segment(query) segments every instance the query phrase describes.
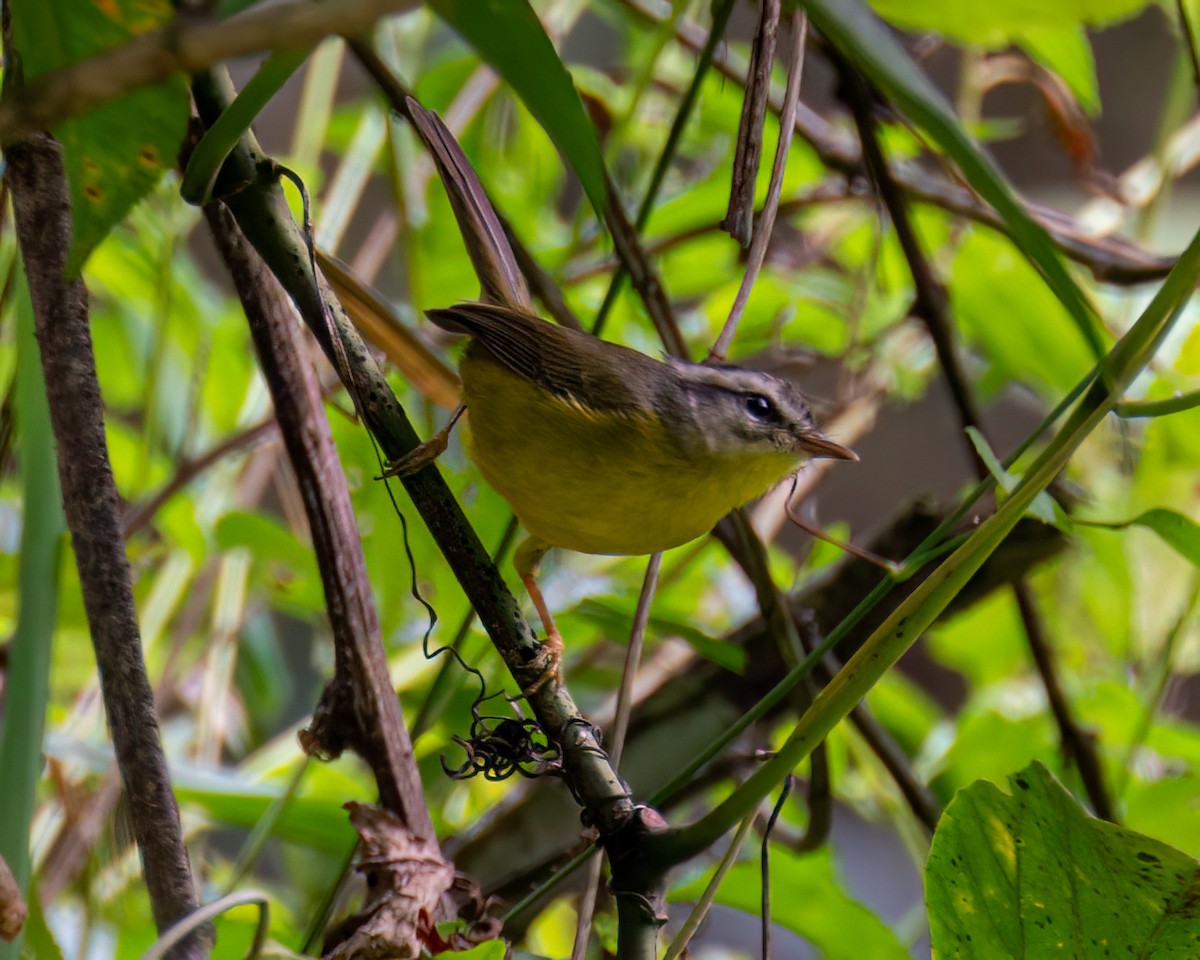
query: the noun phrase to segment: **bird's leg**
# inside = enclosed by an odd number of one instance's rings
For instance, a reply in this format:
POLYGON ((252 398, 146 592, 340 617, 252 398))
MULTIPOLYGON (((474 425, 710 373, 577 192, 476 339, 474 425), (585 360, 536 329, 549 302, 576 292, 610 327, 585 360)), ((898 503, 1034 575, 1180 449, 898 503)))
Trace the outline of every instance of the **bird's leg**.
POLYGON ((564 646, 562 638, 535 579, 540 561, 548 548, 546 544, 531 536, 519 546, 514 557, 514 565, 534 605, 546 633, 544 644, 549 658, 548 665, 540 677, 523 692, 527 697, 534 694, 550 680, 560 678, 561 659, 564 646))
POLYGON ((460 404, 453 413, 447 425, 421 444, 399 458, 386 464, 381 478, 396 476, 401 477, 412 475, 430 464, 447 449, 450 434, 456 424, 466 410, 466 404, 460 404))

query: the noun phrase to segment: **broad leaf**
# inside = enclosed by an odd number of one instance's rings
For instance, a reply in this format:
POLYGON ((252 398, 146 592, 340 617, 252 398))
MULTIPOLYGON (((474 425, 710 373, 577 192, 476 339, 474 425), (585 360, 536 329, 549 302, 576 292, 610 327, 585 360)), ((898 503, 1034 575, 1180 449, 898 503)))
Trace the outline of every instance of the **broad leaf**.
POLYGON ((1130 956, 1158 960, 1194 958, 1200 949, 1195 903, 1200 881, 1197 862, 1165 844, 1110 823, 1091 818, 1039 763, 1010 778, 1007 792, 984 780, 959 792, 940 821, 926 867, 926 892, 934 957, 977 958, 1013 958, 1130 956))
MULTIPOLYGON (((141 89, 75 119, 63 122, 53 132, 63 145, 74 220, 74 233, 67 273, 77 275, 90 252, 154 185, 165 170, 173 166, 188 123, 189 100, 184 77, 175 76, 158 85, 141 89)), ((103 4, 85 0, 19 0, 11 5, 15 48, 20 52, 26 79, 86 58, 126 42, 139 33, 168 21, 174 15, 169 0, 112 0, 103 4)))
POLYGON ((1041 0, 1008 0, 1002 3, 964 3, 959 0, 926 0, 918 4, 904 0, 870 0, 872 6, 881 16, 903 28, 920 31, 934 31, 970 44, 993 47, 1002 46, 1022 38, 1027 30, 1048 29, 1076 29, 1082 25, 1106 25, 1132 16, 1147 6, 1146 0, 1072 0, 1068 2, 1045 2, 1041 0))

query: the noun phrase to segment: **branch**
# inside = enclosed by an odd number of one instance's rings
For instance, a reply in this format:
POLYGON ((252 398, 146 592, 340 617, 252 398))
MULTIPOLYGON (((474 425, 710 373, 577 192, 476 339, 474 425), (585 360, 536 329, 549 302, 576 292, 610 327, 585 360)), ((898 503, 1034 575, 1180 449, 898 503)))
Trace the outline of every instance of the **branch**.
MULTIPOLYGON (((1092 237, 1065 214, 1025 201, 1026 210, 1052 237, 1066 256, 1088 268, 1096 279, 1105 282, 1130 285, 1150 282, 1164 278, 1178 258, 1156 256, 1120 239, 1092 237)), ((893 175, 897 183, 915 198, 992 227, 1003 233, 1007 230, 998 214, 966 188, 931 177, 910 165, 893 166, 893 175)), ((811 145, 825 164, 850 176, 856 176, 863 160, 859 145, 802 103, 798 109, 795 127, 797 134, 811 145)), ((674 23, 676 41, 694 53, 703 49, 707 35, 703 29, 680 18, 674 23)), ((747 70, 724 50, 713 57, 713 65, 723 75, 742 85, 747 83, 747 70)), ((643 0, 618 0, 622 5, 643 19, 657 25, 666 24, 668 16, 650 8, 643 0)), ((781 100, 772 94, 768 106, 778 114, 782 106, 781 100)))
POLYGON ((323 407, 320 387, 303 351, 291 306, 279 285, 237 228, 226 208, 210 205, 205 212, 211 231, 243 305, 305 510, 323 585, 336 657, 335 677, 326 688, 312 725, 302 738, 307 751, 336 757, 347 744, 367 762, 375 776, 383 806, 398 816, 412 833, 428 839, 435 836, 399 703, 390 682, 379 624, 344 474, 323 407))
MULTIPOLYGON (((144 660, 119 516, 119 499, 107 450, 101 398, 89 326, 87 290, 81 280, 66 280, 66 258, 71 238, 70 208, 60 146, 47 136, 38 135, 7 150, 7 180, 13 195, 17 233, 31 293, 52 424, 58 449, 58 465, 66 518, 71 534, 107 714, 157 928, 161 933, 196 908, 198 901, 162 745, 144 660)), ((212 941, 211 928, 202 928, 176 946, 170 955, 177 960, 206 957, 212 941)))
POLYGON ((97 55, 30 80, 21 94, 0 101, 0 145, 8 146, 34 131, 53 128, 64 120, 84 114, 140 88, 162 81, 175 73, 193 74, 229 58, 263 52, 312 46, 325 37, 338 34, 352 35, 367 31, 380 17, 417 7, 419 0, 326 0, 322 3, 296 2, 265 5, 225 20, 216 21, 181 15, 171 22, 97 55))
MULTIPOLYGON (((218 184, 219 194, 249 241, 281 283, 349 391, 386 457, 393 462, 420 445, 418 436, 371 355, 323 281, 313 271, 306 241, 291 216, 273 165, 265 159, 249 134, 230 155, 218 184)), ((482 625, 522 689, 527 689, 542 676, 549 661, 521 615, 520 608, 434 465, 401 479, 405 488, 479 617, 482 625)), ((596 738, 566 690, 556 683, 545 683, 530 699, 537 721, 562 746, 564 770, 582 804, 603 832, 614 831, 632 817, 632 804, 596 738)), ((209 79, 194 86, 198 108, 203 121, 210 125, 231 97, 228 82, 209 79)))

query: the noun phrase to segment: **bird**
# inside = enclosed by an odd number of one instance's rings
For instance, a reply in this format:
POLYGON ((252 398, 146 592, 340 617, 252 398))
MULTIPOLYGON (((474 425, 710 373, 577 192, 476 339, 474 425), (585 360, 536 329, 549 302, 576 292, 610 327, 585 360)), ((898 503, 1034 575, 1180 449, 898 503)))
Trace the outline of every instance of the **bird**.
MULTIPOLYGON (((471 337, 459 365, 469 430, 465 448, 487 482, 508 501, 528 535, 515 551, 514 565, 542 621, 555 672, 563 649, 562 639, 535 579, 542 556, 553 547, 589 554, 644 556, 678 546, 708 533, 724 515, 760 495, 814 457, 856 461, 857 454, 817 430, 806 398, 793 383, 765 372, 722 364, 698 364, 672 358, 662 360, 502 304, 465 302, 425 312, 435 326, 471 337)), ((460 409, 445 429, 388 472, 412 473, 442 451, 460 409)))

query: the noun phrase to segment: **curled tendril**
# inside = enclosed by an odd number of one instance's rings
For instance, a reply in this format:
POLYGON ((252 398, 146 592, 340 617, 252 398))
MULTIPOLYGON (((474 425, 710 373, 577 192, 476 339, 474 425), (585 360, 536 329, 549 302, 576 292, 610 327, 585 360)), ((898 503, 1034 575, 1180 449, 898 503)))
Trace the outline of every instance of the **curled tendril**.
POLYGON ((452 737, 466 752, 467 760, 457 768, 451 768, 442 757, 442 768, 451 779, 464 780, 480 775, 490 781, 502 781, 517 773, 529 778, 559 774, 561 770, 562 752, 535 720, 521 717, 503 717, 479 714, 477 701, 472 708, 473 719, 469 738, 452 737))

